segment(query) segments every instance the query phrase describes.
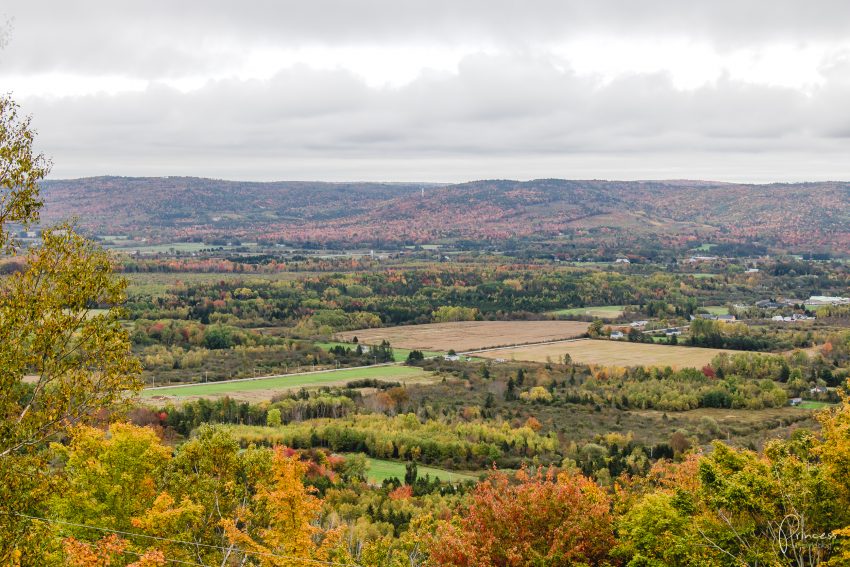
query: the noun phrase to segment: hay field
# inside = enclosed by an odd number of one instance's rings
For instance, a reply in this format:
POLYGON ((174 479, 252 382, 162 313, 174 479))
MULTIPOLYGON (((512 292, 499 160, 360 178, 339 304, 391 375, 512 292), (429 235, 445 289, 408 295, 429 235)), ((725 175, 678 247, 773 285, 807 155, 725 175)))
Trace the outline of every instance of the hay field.
POLYGON ((447 351, 451 349, 460 352, 485 348, 557 340, 577 337, 586 332, 589 323, 570 321, 553 321, 472 321, 400 326, 396 327, 368 329, 338 333, 335 339, 349 342, 356 336, 360 342, 367 344, 378 344, 383 340, 388 340, 393 347, 435 351, 447 351))
POLYGON ((670 366, 674 368, 694 367, 700 368, 709 363, 718 354, 722 352, 736 353, 730 350, 626 342, 622 341, 596 340, 587 339, 574 341, 488 351, 479 355, 487 358, 539 362, 546 362, 548 357, 553 363, 562 358, 568 352, 574 362, 607 366, 670 366))

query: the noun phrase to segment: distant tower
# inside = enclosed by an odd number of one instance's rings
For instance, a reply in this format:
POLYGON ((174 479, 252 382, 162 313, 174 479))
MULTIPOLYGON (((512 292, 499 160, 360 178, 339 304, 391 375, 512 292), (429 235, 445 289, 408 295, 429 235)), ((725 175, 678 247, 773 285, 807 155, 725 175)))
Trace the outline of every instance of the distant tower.
POLYGON ((424 187, 422 187, 421 190, 421 196, 424 200, 424 187))

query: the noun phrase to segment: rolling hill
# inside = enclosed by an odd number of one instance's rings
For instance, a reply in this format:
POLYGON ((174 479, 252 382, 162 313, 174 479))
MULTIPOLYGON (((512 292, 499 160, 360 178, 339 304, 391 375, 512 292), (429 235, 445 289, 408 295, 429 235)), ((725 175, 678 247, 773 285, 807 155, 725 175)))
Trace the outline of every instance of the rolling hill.
POLYGON ((404 183, 236 182, 197 178, 143 178, 99 177, 82 179, 46 181, 42 187, 45 203, 43 219, 47 224, 74 217, 82 229, 97 234, 125 234, 147 237, 150 241, 208 240, 216 237, 353 246, 380 243, 425 243, 448 239, 496 241, 512 238, 546 239, 560 236, 603 239, 623 235, 687 242, 710 239, 714 242, 759 243, 790 251, 850 251, 850 182, 752 185, 691 181, 618 181, 545 179, 529 181, 489 180, 447 185, 404 183))

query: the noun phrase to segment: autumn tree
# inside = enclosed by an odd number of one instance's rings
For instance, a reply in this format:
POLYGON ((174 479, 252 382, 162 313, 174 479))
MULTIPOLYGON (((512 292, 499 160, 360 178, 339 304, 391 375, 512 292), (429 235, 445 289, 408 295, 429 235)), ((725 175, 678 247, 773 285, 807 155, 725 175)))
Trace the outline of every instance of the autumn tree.
POLYGON ((282 424, 281 416, 281 412, 279 408, 273 408, 268 411, 266 418, 266 424, 271 427, 278 427, 282 424))
MULTIPOLYGON (((40 460, 47 442, 73 425, 91 419, 98 410, 127 401, 126 391, 140 387, 137 363, 131 354, 129 339, 118 320, 126 283, 113 277, 111 261, 107 254, 67 227, 44 231, 42 244, 27 251, 25 269, 0 281, 0 563, 22 560, 33 563, 44 550, 38 534, 43 528, 21 515, 36 516, 42 513, 51 488, 43 477, 46 468, 40 460)), ((22 117, 18 107, 10 98, 0 98, 0 248, 5 255, 19 253, 9 224, 28 226, 38 221, 41 202, 37 183, 48 173, 49 161, 32 149, 35 135, 28 117, 22 117)))
POLYGON ((832 534, 847 524, 847 508, 840 496, 840 488, 847 485, 846 479, 831 478, 818 459, 820 441, 811 433, 801 432, 786 441, 775 440, 768 443, 763 454, 732 448, 717 442, 709 456, 690 456, 683 463, 666 465, 665 475, 658 475, 665 467, 656 466, 646 481, 656 485, 656 489, 632 496, 637 499, 625 508, 617 522, 619 541, 614 554, 629 561, 629 565, 790 565, 802 567, 831 564, 844 565, 837 558, 832 534))
POLYGON ((49 161, 41 154, 36 153, 33 148, 35 133, 31 125, 31 118, 20 114, 19 106, 9 97, 3 96, 0 100, 0 248, 7 252, 11 251, 14 243, 9 227, 10 222, 27 226, 39 220, 39 210, 42 205, 38 189, 38 182, 44 178, 49 170, 49 161))
POLYGON ((283 448, 277 447, 274 451, 271 477, 258 484, 257 492, 250 503, 239 506, 234 518, 222 519, 221 524, 230 543, 238 548, 236 555, 243 553, 252 558, 254 564, 264 567, 298 567, 307 563, 331 561, 344 565, 349 558, 341 545, 340 532, 336 530, 324 531, 314 523, 321 509, 321 500, 310 493, 303 482, 306 466, 283 448))
POLYGON ((608 497, 602 489, 591 480, 579 475, 544 473, 539 471, 532 476, 522 469, 513 480, 503 473, 495 473, 476 488, 467 507, 462 510, 460 515, 439 528, 431 549, 432 558, 438 565, 471 567, 543 565, 551 566, 585 564, 597 565, 605 562, 614 543, 614 537, 608 497))
POLYGON ((158 485, 171 459, 171 450, 162 444, 153 429, 118 423, 112 425, 107 431, 97 428, 83 426, 73 429, 68 445, 56 443, 53 448, 57 460, 64 472, 61 492, 54 498, 51 506, 55 515, 80 524, 108 526, 123 531, 133 530, 133 520, 150 509, 159 494, 158 485))
POLYGON ((850 396, 844 395, 841 404, 818 415, 822 430, 822 442, 812 449, 816 456, 823 464, 823 474, 829 486, 835 492, 832 496, 836 509, 841 511, 835 520, 837 527, 834 532, 840 540, 833 564, 837 565, 850 563, 850 396))

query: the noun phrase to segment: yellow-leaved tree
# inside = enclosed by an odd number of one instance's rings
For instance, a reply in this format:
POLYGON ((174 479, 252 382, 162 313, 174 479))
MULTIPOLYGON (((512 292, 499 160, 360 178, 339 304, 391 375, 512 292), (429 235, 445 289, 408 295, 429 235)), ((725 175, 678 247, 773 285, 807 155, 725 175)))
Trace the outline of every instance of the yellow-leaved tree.
POLYGON ((260 485, 251 505, 243 505, 238 509, 236 518, 222 519, 221 524, 230 542, 252 557, 257 565, 265 567, 295 567, 316 561, 346 564, 351 560, 340 544, 341 533, 337 530, 323 530, 313 523, 321 510, 321 500, 309 493, 302 481, 306 467, 296 456, 288 455, 284 448, 278 446, 274 451, 272 475, 260 485))
MULTIPOLYGON (((0 564, 43 564, 46 525, 31 518, 41 515, 51 494, 51 481, 44 462, 48 442, 71 426, 91 420, 99 410, 127 403, 127 392, 140 388, 139 367, 131 352, 129 337, 118 321, 127 282, 114 277, 110 256, 67 226, 43 232, 41 244, 26 251, 21 270, 0 280, 0 564)), ((48 173, 49 161, 33 150, 34 132, 29 118, 21 115, 18 105, 6 96, 0 99, 0 247, 7 258, 19 253, 11 226, 27 227, 38 221, 42 204, 37 183, 48 173)))

